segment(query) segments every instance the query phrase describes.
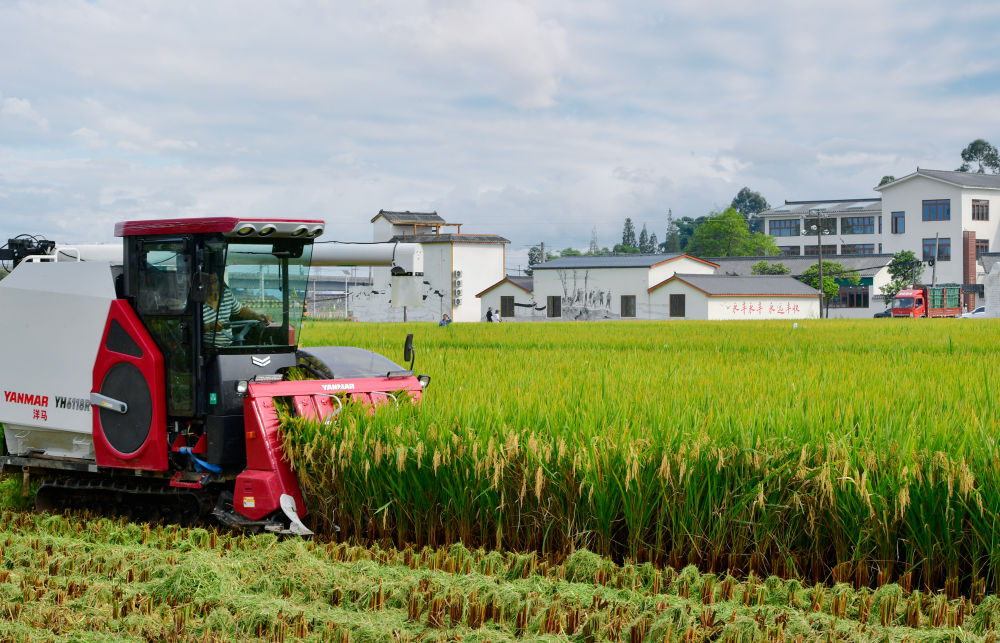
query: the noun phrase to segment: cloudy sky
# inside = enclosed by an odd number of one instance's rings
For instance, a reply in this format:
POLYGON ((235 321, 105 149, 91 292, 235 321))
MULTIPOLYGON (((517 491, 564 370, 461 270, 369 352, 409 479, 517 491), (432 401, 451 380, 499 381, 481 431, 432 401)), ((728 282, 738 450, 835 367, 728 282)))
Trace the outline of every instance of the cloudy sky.
POLYGON ((618 241, 625 216, 662 238, 667 216, 699 216, 726 206, 743 185, 759 191, 774 205, 786 200, 867 197, 884 174, 903 176, 918 167, 956 169, 960 150, 975 137, 1000 142, 1000 3, 854 0, 763 2, 741 0, 648 2, 611 0, 288 2, 141 0, 0 1, 0 240, 26 231, 64 242, 111 242, 115 220, 182 216, 310 217, 326 219, 329 239, 370 240, 370 218, 381 209, 436 211, 468 232, 497 233, 511 240, 507 266, 523 264, 527 246, 544 240, 550 248, 586 247, 595 228, 602 246, 618 241))

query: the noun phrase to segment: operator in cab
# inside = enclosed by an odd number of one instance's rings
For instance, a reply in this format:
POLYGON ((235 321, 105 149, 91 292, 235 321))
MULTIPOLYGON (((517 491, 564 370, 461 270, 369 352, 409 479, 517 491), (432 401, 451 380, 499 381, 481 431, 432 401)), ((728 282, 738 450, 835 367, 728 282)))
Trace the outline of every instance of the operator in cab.
POLYGON ((206 295, 206 299, 203 305, 204 345, 219 348, 225 348, 233 345, 234 339, 230 325, 232 321, 244 320, 249 321, 255 321, 264 324, 270 323, 271 319, 266 315, 252 310, 236 299, 229 287, 224 284, 220 287, 220 280, 218 275, 214 273, 208 273, 206 295))

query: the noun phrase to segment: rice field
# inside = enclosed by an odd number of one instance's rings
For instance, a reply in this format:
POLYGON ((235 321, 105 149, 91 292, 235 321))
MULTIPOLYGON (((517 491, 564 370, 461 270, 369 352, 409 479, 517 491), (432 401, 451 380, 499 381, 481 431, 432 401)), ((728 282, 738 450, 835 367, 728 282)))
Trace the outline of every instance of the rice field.
POLYGON ((815 320, 792 322, 471 324, 467 325, 310 323, 303 335, 306 345, 360 345, 399 360, 406 332, 416 334, 418 372, 431 374, 432 384, 419 409, 405 406, 376 414, 349 413, 333 428, 292 417, 285 431, 286 450, 303 483, 318 526, 351 538, 435 547, 451 544, 554 555, 587 549, 619 561, 681 569, 690 565, 712 574, 771 576, 876 588, 895 582, 907 589, 941 590, 950 598, 995 592, 1000 578, 1000 456, 996 441, 1000 420, 996 360, 1000 322, 993 320, 815 320))
POLYGON ((835 640, 880 641, 952 640, 996 642, 1000 622, 1000 600, 993 596, 956 599, 888 584, 876 590, 850 588, 847 584, 805 586, 797 580, 705 574, 690 566, 679 571, 646 564, 617 565, 586 550, 559 557, 471 550, 461 545, 436 548, 361 546, 173 526, 137 524, 120 520, 2 511, 0 515, 0 641, 120 641, 215 642, 239 640, 360 642, 365 641, 630 641, 794 641, 835 640))

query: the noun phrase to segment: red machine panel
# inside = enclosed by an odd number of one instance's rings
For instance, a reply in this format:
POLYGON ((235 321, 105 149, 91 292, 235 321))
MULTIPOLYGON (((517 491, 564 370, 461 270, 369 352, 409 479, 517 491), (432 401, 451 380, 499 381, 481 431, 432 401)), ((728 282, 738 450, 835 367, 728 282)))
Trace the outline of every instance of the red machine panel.
POLYGON ((96 459, 99 466, 157 471, 168 469, 164 371, 162 355, 136 314, 125 300, 118 299, 112 302, 93 370, 93 392, 110 401, 105 405, 93 405, 93 437, 96 459), (124 403, 124 410, 117 402, 124 403))

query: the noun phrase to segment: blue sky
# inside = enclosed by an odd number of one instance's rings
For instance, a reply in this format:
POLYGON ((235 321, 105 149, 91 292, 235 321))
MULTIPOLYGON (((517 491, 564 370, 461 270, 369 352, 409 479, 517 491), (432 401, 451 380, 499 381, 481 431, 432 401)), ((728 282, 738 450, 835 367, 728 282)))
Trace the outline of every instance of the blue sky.
POLYGON ((509 239, 508 266, 523 264, 527 246, 542 240, 552 248, 585 248, 595 227, 600 245, 614 245, 626 216, 663 238, 668 208, 677 216, 697 216, 725 207, 743 185, 759 191, 774 205, 787 200, 868 197, 883 174, 902 176, 917 168, 956 169, 961 148, 977 137, 1000 145, 1000 2, 768 2, 438 1, 312 2, 77 0, 7 1, 0 10, 0 239, 27 231, 67 243, 113 241, 113 223, 123 219, 221 215, 325 218, 326 239, 370 240, 370 218, 381 209, 435 210, 468 232, 501 234, 509 239))

